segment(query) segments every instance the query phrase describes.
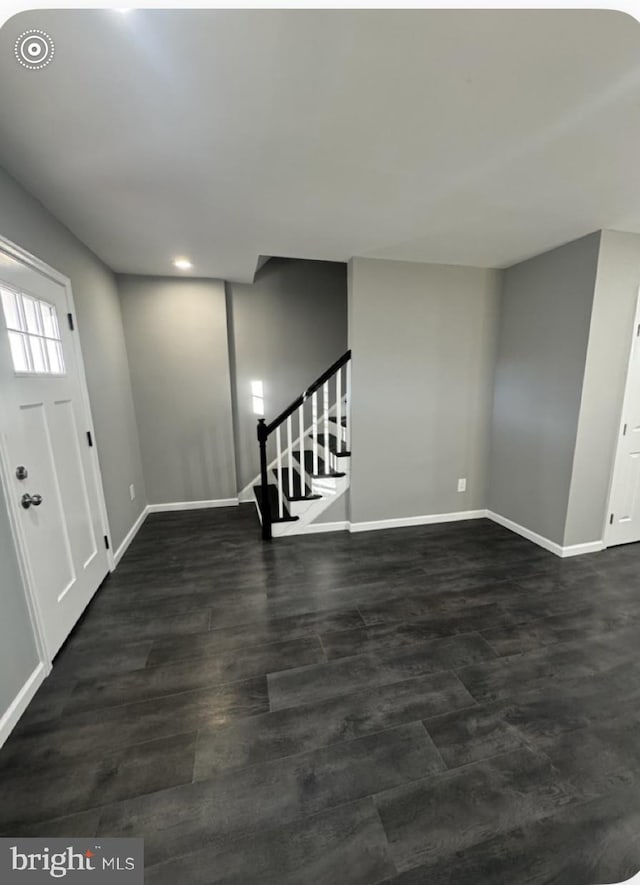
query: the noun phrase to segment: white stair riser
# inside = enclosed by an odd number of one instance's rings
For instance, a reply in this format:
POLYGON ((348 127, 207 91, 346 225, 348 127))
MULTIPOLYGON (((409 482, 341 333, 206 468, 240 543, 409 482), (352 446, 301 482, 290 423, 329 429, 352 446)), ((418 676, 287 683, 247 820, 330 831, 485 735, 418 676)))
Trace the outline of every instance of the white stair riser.
POLYGON ((318 445, 318 451, 319 457, 324 461, 329 463, 331 469, 339 472, 344 470, 344 464, 348 465, 350 460, 350 456, 341 456, 339 457, 323 446, 318 445))
POLYGON ((304 500, 302 501, 291 501, 287 502, 287 508, 292 516, 300 516, 306 512, 315 502, 314 500, 304 500))
MULTIPOLYGON (((338 460, 335 466, 331 465, 333 471, 350 476, 350 459, 343 459, 338 460)), ((322 482, 331 481, 337 478, 330 475, 321 474, 317 477, 313 477, 307 472, 305 472, 306 482, 307 486, 311 486, 313 489, 313 482, 318 480, 322 482)))
POLYGON ((335 478, 328 476, 330 477, 316 478, 311 479, 311 486, 313 493, 326 497, 333 497, 336 495, 340 478, 335 478))

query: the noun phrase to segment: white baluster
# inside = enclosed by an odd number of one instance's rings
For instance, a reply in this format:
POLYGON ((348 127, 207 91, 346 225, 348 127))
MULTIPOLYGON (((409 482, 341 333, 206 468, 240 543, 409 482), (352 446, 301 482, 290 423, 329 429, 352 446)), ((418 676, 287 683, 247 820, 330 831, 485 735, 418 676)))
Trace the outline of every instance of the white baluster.
POLYGON ((280 426, 276 430, 277 463, 277 485, 279 518, 282 519, 284 514, 284 505, 282 487, 282 466, 281 445, 280 426))
POLYGON ((303 496, 306 485, 304 479, 305 462, 304 436, 304 405, 299 406, 299 442, 300 464, 300 472, 301 494, 303 496))
POLYGON ((291 415, 287 419, 287 434, 288 456, 288 485, 289 497, 292 498, 294 493, 293 484, 293 458, 292 435, 292 424, 291 415))
POLYGON ((336 429, 337 448, 339 452, 345 451, 344 450, 342 435, 342 370, 341 368, 337 370, 336 379, 336 429))
POLYGON ((314 475, 318 475, 318 420, 317 397, 317 392, 314 392, 312 396, 312 434, 313 464, 312 471, 314 475))
POLYGON ((347 363, 346 394, 346 406, 345 410, 346 414, 346 450, 350 452, 351 450, 351 360, 347 363))
POLYGON ((323 384, 323 412, 324 424, 323 435, 325 450, 325 474, 329 474, 330 470, 329 430, 329 383, 328 381, 323 384))

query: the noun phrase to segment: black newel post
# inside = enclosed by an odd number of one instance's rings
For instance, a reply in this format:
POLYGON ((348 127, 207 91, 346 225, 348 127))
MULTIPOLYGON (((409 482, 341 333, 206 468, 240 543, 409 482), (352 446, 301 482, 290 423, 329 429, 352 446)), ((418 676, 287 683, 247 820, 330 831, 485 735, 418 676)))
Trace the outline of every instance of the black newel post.
POLYGON ((267 454, 267 445, 268 433, 264 418, 258 419, 257 434, 260 452, 261 492, 262 534, 263 540, 271 540, 272 538, 270 501, 268 483, 267 454))

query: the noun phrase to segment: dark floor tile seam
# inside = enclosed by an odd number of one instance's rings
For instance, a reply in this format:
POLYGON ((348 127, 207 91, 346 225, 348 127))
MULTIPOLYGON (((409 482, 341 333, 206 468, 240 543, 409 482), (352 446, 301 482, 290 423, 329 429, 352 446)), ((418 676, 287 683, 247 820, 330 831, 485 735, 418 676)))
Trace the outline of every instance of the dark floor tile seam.
MULTIPOLYGON (((244 719, 251 719, 257 716, 267 716, 295 710, 299 711, 309 707, 314 708, 318 705, 332 701, 336 702, 343 698, 350 698, 367 691, 370 686, 364 685, 359 685, 352 691, 348 691, 338 695, 333 695, 318 701, 307 701, 290 707, 280 708, 275 711, 271 709, 270 697, 268 696, 270 710, 250 716, 243 716, 232 720, 232 725, 240 725, 244 719)), ((428 677, 436 676, 446 673, 452 676, 470 696, 472 703, 462 707, 456 707, 451 712, 462 712, 480 707, 482 703, 476 700, 465 687, 457 673, 452 668, 418 675, 373 687, 388 687, 392 685, 401 685, 428 677)), ((435 715, 431 718, 447 715, 446 711, 435 715)), ((359 735, 361 737, 380 732, 367 732, 366 735, 359 735)), ((400 725, 407 725, 412 723, 404 722, 400 725)), ((422 719, 412 720, 418 723, 422 719)), ((268 693, 268 679, 267 681, 267 695, 268 693)), ((333 742, 326 745, 332 746, 333 742)), ((390 729, 381 729, 385 731, 390 729)), ((394 728, 399 726, 391 726, 394 728)))
POLYGON ((483 758, 471 761, 439 773, 441 777, 448 774, 455 774, 468 768, 479 765, 483 765, 487 762, 503 757, 508 756, 523 750, 526 750, 538 757, 543 757, 545 761, 549 762, 555 770, 556 770, 547 754, 543 750, 536 747, 531 747, 527 745, 519 748, 513 748, 502 751, 483 758))
MULTIPOLYGON (((537 813, 525 822, 499 831, 493 831, 486 837, 465 846, 464 852, 470 852, 496 839, 507 839, 510 835, 530 826, 549 821, 565 812, 569 804, 575 812, 582 806, 594 801, 593 798, 580 798, 576 796, 569 803, 537 813)), ((396 875, 404 877, 426 865, 419 860, 413 866, 405 867, 396 875)), ((459 852, 453 849, 446 855, 437 859, 436 865, 448 860, 454 861, 459 852)), ((389 878, 373 885, 393 885, 395 878, 389 878)), ((372 796, 378 817, 382 821, 375 797, 372 796)), ((389 849, 390 845, 384 823, 382 827, 389 849)), ((573 880, 569 883, 563 880, 562 885, 578 885, 573 880)), ((548 879, 543 883, 536 879, 535 885, 546 885, 548 879)), ((591 879, 587 882, 581 883, 581 885, 594 885, 591 879)), ((597 798, 604 799, 610 794, 606 793, 597 798)), ((424 880, 423 885, 428 885, 428 880, 424 880)), ((482 881, 478 880, 477 885, 482 885, 482 881)), ((625 885, 624 881, 618 885, 625 885)), ((513 885, 518 885, 519 880, 513 885)), ((610 792, 615 793, 615 789, 610 792)), ((554 883, 558 881, 554 878, 554 883)))
MULTIPOLYGON (((193 773, 195 769, 195 750, 192 761, 192 776, 191 780, 165 787, 159 790, 151 790, 147 792, 140 792, 122 799, 105 803, 99 803, 86 806, 64 815, 59 815, 55 818, 46 818, 34 820, 30 820, 28 825, 32 825, 36 826, 45 823, 61 820, 67 817, 73 817, 77 815, 92 812, 100 812, 100 818, 98 822, 98 828, 101 821, 102 815, 105 809, 122 802, 126 802, 145 797, 151 797, 159 793, 163 793, 167 790, 188 786, 193 784, 193 773)), ((98 766, 104 757, 96 760, 95 764, 98 766)), ((186 735, 193 734, 194 730, 184 733, 186 735)), ((146 741, 142 743, 150 743, 146 741)))
POLYGON ((526 591, 527 588, 522 587, 519 581, 529 581, 540 578, 553 578, 558 582, 562 582, 573 577, 575 579, 583 577, 589 577, 600 576, 593 566, 581 565, 581 571, 563 574, 561 568, 557 571, 552 570, 541 571, 534 571, 525 575, 518 575, 510 579, 514 584, 518 586, 518 589, 526 591))
POLYGON ((513 655, 502 655, 498 649, 493 645, 490 639, 488 639, 485 633, 493 631, 496 627, 490 627, 492 628, 480 629, 478 631, 482 638, 490 648, 496 655, 497 659, 501 660, 510 657, 517 656, 517 654, 521 654, 523 652, 518 652, 513 655))
MULTIPOLYGON (((476 631, 496 654, 495 661, 509 663, 517 659, 546 652, 556 652, 564 646, 569 645, 576 645, 580 642, 585 643, 591 642, 596 643, 602 641, 606 643, 617 635, 626 633, 635 623, 630 623, 624 626, 619 625, 609 630, 605 630, 590 634, 586 633, 577 638, 561 638, 545 643, 541 643, 532 648, 527 648, 507 654, 500 654, 494 647, 491 642, 484 634, 495 628, 483 628, 476 631)), ((545 621, 552 617, 570 616, 576 611, 580 611, 584 606, 575 609, 565 610, 546 617, 534 619, 538 621, 545 621)), ((530 626, 530 622, 516 622, 515 627, 530 626)), ((471 663, 455 669, 462 670, 469 666, 477 666, 471 663)), ((636 657, 630 654, 625 660, 632 660, 636 657)), ((554 682, 563 680, 555 677, 550 677, 554 682)), ((487 661, 481 663, 493 663, 494 661, 487 661)), ((607 672, 608 668, 603 671, 596 672, 607 672)), ((471 689, 465 687, 471 693, 471 689)))
MULTIPOLYGON (((467 769, 477 766, 485 765, 488 761, 492 761, 513 754, 519 750, 512 748, 481 759, 474 760, 452 768, 446 767, 443 771, 430 773, 407 782, 396 787, 385 788, 369 795, 375 802, 377 797, 387 792, 392 792, 403 787, 412 787, 418 784, 427 783, 436 779, 446 779, 450 776, 453 777, 467 769)), ((545 760, 550 761, 548 755, 537 749, 533 751, 528 747, 521 747, 520 750, 525 749, 537 756, 544 757, 545 760)), ((552 768, 557 771, 553 763, 552 768)))
MULTIPOLYGON (((325 662, 330 665, 351 661, 355 658, 370 657, 379 660, 391 660, 413 651, 416 645, 450 642, 453 639, 462 639, 473 637, 483 638, 477 630, 468 630, 463 633, 456 633, 449 636, 438 636, 425 639, 420 639, 414 642, 407 642, 406 646, 402 646, 391 650, 382 651, 378 650, 359 651, 355 654, 331 659, 325 662)), ((471 666, 476 666, 482 663, 492 663, 503 659, 496 654, 496 657, 471 664, 465 664, 457 668, 445 667, 436 671, 420 674, 421 676, 437 674, 448 671, 453 672, 456 676, 462 682, 456 671, 471 666)), ((322 665, 311 663, 286 670, 269 672, 267 676, 275 675, 286 672, 291 674, 295 671, 322 665)), ((368 629, 379 625, 370 625, 368 629)), ((391 683, 379 683, 386 686, 391 683)), ((359 686, 357 690, 361 690, 362 686, 359 686)))
MULTIPOLYGON (((442 772, 450 770, 450 766, 448 766, 443 757, 437 744, 427 728, 425 720, 420 720, 421 724, 425 731, 437 755, 443 766, 442 772)), ((466 707, 465 710, 473 709, 473 707, 466 707)), ((195 758, 195 752, 194 755, 195 758)))
MULTIPOLYGON (((235 833, 229 841, 232 845, 233 841, 243 841, 254 834, 267 834, 300 822, 306 822, 331 812, 355 806, 359 803, 370 801, 374 812, 381 825, 381 831, 384 835, 385 845, 389 847, 388 838, 372 793, 367 795, 335 805, 331 805, 307 815, 303 814, 285 822, 257 829, 243 830, 235 833)), ((159 863, 146 865, 143 869, 148 870, 186 858, 196 853, 201 849, 172 855, 159 863)), ((376 885, 387 882, 389 877, 385 876, 382 880, 377 878, 376 882, 367 883, 367 885, 376 885)), ((107 806, 102 806, 97 828, 98 832, 102 824, 102 813, 107 806)), ((389 853, 389 861, 396 870, 396 876, 399 872, 389 853)), ((110 804, 118 806, 119 802, 115 802, 110 804)), ((108 838, 105 833, 102 838, 108 838)))
MULTIPOLYGON (((76 812, 66 815, 61 815, 54 818, 49 818, 38 821, 34 821, 27 825, 39 826, 46 825, 55 825, 83 814, 88 814, 93 811, 101 815, 102 811, 102 807, 91 809, 86 811, 76 812)), ((20 836, 16 837, 16 832, 0 831, 0 838, 15 839, 24 837, 20 836)), ((92 835, 84 837, 88 840, 96 838, 94 832, 92 835)), ((30 838, 29 835, 23 838, 30 838)))
MULTIPOLYGON (((514 752, 519 748, 512 748, 495 753, 458 765, 445 765, 444 771, 439 773, 441 775, 449 772, 456 773, 471 766, 492 761, 498 758, 514 752)), ((541 748, 531 743, 518 732, 518 736, 522 739, 522 745, 519 749, 526 749, 539 757, 543 757, 550 765, 552 769, 560 775, 548 754, 541 748)), ((437 746, 428 729, 427 720, 423 720, 423 724, 426 730, 437 749, 437 746)), ((464 708, 467 710, 475 708, 464 708)), ((505 723, 511 727, 509 723, 505 723)))
MULTIPOLYGON (((345 612, 356 612, 362 623, 343 627, 334 627, 324 631, 328 634, 347 632, 357 629, 367 628, 360 612, 355 605, 348 608, 322 610, 290 615, 270 619, 273 621, 293 619, 303 617, 307 614, 330 616, 334 614, 345 614, 345 612)), ((233 631, 239 627, 251 626, 252 622, 245 624, 231 624, 227 626, 211 627, 205 631, 200 631, 196 634, 177 635, 173 637, 161 637, 149 641, 154 643, 167 641, 173 638, 177 640, 190 638, 194 635, 205 636, 219 632, 233 631)), ((256 643, 256 645, 271 645, 291 641, 300 641, 311 638, 318 633, 317 625, 309 625, 309 636, 303 636, 298 640, 289 640, 286 636, 256 643)), ((229 646, 223 651, 232 651, 256 646, 248 642, 237 646, 229 646)), ((262 624, 262 621, 257 621, 256 624, 262 624)))
MULTIPOLYGON (((119 671, 103 676, 90 677, 86 679, 75 679, 75 684, 102 682, 109 679, 114 679, 136 673, 152 673, 158 670, 164 670, 183 665, 195 663, 199 660, 206 662, 214 662, 218 656, 227 656, 232 657, 233 653, 292 642, 303 642, 308 641, 311 645, 313 640, 317 639, 322 651, 324 652, 319 636, 313 633, 311 635, 299 640, 278 639, 274 642, 265 643, 261 642, 254 645, 249 643, 233 648, 226 648, 215 654, 165 662, 151 666, 134 667, 126 670, 119 671)), ((298 667, 274 671, 267 671, 240 679, 219 683, 213 683, 200 687, 201 689, 214 688, 220 685, 246 681, 267 676, 273 673, 287 672, 291 669, 298 669, 298 667)), ((204 635, 200 630, 198 634, 188 634, 188 636, 195 635, 204 635)), ((184 692, 173 692, 170 694, 181 694, 184 692)), ((151 698, 144 698, 141 700, 150 700, 158 696, 151 698)), ((201 690, 192 688, 187 691, 201 690)), ((317 663, 329 663, 327 661, 317 663)))
MULTIPOLYGON (((176 692, 148 697, 139 698, 135 700, 119 704, 110 704, 97 707, 75 709, 67 709, 67 703, 53 720, 40 720, 37 724, 50 722, 68 716, 79 714, 99 713, 122 708, 166 699, 196 692, 201 692, 254 681, 258 679, 266 679, 268 674, 257 674, 259 675, 227 682, 210 684, 196 688, 191 688, 176 692)), ((146 672, 144 668, 134 672, 146 672)), ((258 715, 262 715, 267 711, 262 711, 258 715)), ((241 718, 253 718, 249 716, 241 718)))
MULTIPOLYGON (((442 758, 436 744, 426 728, 422 719, 414 719, 416 720, 405 721, 387 728, 383 728, 361 734, 345 739, 340 739, 305 750, 295 753, 289 753, 285 755, 272 757, 248 764, 222 770, 215 775, 206 777, 199 780, 195 780, 195 764, 198 748, 198 740, 200 732, 212 727, 208 726, 199 727, 196 739, 194 757, 194 775, 191 783, 202 783, 210 780, 214 780, 218 777, 251 769, 259 766, 305 756, 338 747, 342 747, 357 741, 374 737, 414 725, 420 724, 424 727, 428 737, 437 753, 438 757, 442 758)), ((474 706, 460 709, 460 713, 465 710, 474 709, 474 706)), ((440 774, 444 773, 448 769, 443 759, 442 761, 445 767, 440 774)), ((269 713, 264 713, 260 715, 269 715, 269 713)), ((412 783, 415 781, 410 781, 407 783, 412 783)), ((366 798, 372 794, 367 794, 366 798)))
MULTIPOLYGON (((161 740, 170 740, 183 736, 196 735, 195 744, 197 748, 197 739, 200 728, 193 728, 187 731, 178 731, 167 734, 162 734, 161 738, 156 737, 124 743, 118 743, 114 749, 101 748, 98 762, 104 759, 104 755, 111 753, 118 753, 161 740)), ((72 761, 84 763, 90 762, 92 758, 85 754, 76 752, 72 757, 59 756, 53 760, 47 759, 42 761, 42 766, 51 764, 56 765, 63 763, 72 761)), ((26 762, 36 770, 40 764, 37 759, 34 766, 27 757, 26 762)), ((47 738, 56 737, 56 729, 47 732, 47 738)), ((68 730, 70 726, 66 726, 61 730, 68 730)), ((194 753, 194 769, 195 767, 195 751, 194 753)))
MULTIPOLYGON (((109 619, 119 619, 120 623, 108 625, 113 628, 114 637, 103 641, 108 642, 117 642, 117 628, 123 627, 123 623, 129 624, 136 620, 142 625, 148 622, 149 616, 149 607, 155 605, 156 600, 148 600, 139 608, 126 608, 122 610, 109 609, 95 613, 95 619, 105 617, 109 619)), ((209 606, 194 604, 194 607, 176 612, 163 613, 153 616, 157 619, 172 622, 186 616, 209 611, 209 623, 213 612, 209 606)), ((82 647, 90 647, 96 644, 96 636, 83 636, 93 626, 89 623, 83 625, 82 638, 75 636, 74 643, 82 647)), ((194 634, 186 632, 163 633, 149 639, 131 640, 131 642, 153 641, 171 636, 189 636, 194 634)), ((103 635, 105 628, 101 626, 99 636, 103 635)), ((194 633, 203 632, 200 626, 194 633)), ((70 638, 75 634, 71 633, 70 638)))
POLYGON ((324 663, 329 663, 329 659, 320 634, 317 630, 314 634, 317 638, 324 658, 324 663))
MULTIPOLYGON (((306 640, 318 639, 321 650, 325 656, 325 660, 316 663, 327 663, 329 662, 321 642, 320 637, 314 630, 307 635, 293 640, 283 639, 282 637, 268 641, 261 641, 254 643, 249 640, 242 644, 235 646, 229 646, 219 651, 208 654, 195 654, 191 657, 180 657, 174 660, 169 659, 159 664, 121 671, 117 671, 114 676, 122 675, 140 670, 151 670, 175 666, 181 664, 194 663, 198 661, 206 662, 214 660, 219 655, 230 655, 235 652, 242 652, 257 648, 266 648, 270 646, 282 644, 284 642, 302 642, 306 640)), ((160 642, 171 641, 172 638, 189 638, 193 636, 208 636, 216 630, 204 633, 201 631, 196 634, 191 634, 175 637, 160 637, 155 641, 160 642)), ((258 676, 248 678, 260 678, 260 676, 268 674, 258 674, 258 676)), ((151 648, 147 660, 151 653, 155 649, 151 648)), ((273 671, 276 672, 286 672, 284 671, 273 671)), ((331 631, 334 632, 343 632, 341 631, 331 631)), ((345 631, 348 632, 349 628, 345 631)))
MULTIPOLYGON (((417 643, 413 643, 405 649, 395 649, 391 652, 377 653, 375 651, 361 652, 357 654, 333 659, 316 664, 307 664, 286 670, 274 671, 265 674, 269 704, 269 712, 281 712, 295 709, 301 706, 306 706, 307 702, 278 708, 276 711, 271 708, 271 699, 269 689, 269 677, 285 673, 293 674, 297 671, 319 666, 338 664, 354 660, 355 658, 370 657, 377 660, 388 659, 392 661, 406 651, 410 653, 413 645, 451 640, 471 636, 481 636, 476 630, 451 636, 423 640, 417 643)), ((435 676, 447 673, 454 675, 473 699, 475 706, 485 702, 476 698, 460 677, 458 671, 470 666, 476 666, 482 663, 491 663, 504 660, 498 656, 475 664, 468 664, 455 668, 442 666, 441 669, 426 672, 410 678, 420 678, 426 676, 435 676)), ((358 684, 354 686, 354 690, 320 699, 319 703, 325 700, 349 697, 362 691, 368 684, 358 684)), ((375 683, 373 687, 382 687, 409 680, 396 680, 392 682, 375 683)))
MULTIPOLYGON (((514 583, 514 579, 511 577, 494 578, 489 575, 485 575, 476 571, 477 567, 469 566, 468 571, 464 568, 459 567, 451 572, 451 580, 463 581, 469 578, 479 576, 487 584, 491 584, 514 583)), ((438 579, 438 581, 444 581, 450 579, 448 574, 435 575, 424 572, 425 576, 432 579, 438 579)), ((467 593, 479 589, 476 587, 469 587, 459 591, 451 590, 455 593, 467 593)), ((452 588, 440 587, 439 590, 446 590, 452 588)))
MULTIPOLYGON (((454 712, 462 711, 464 709, 472 709, 486 702, 483 700, 479 701, 475 697, 462 681, 455 670, 448 668, 444 668, 439 670, 429 671, 410 678, 409 680, 395 680, 391 682, 373 683, 374 684, 365 683, 354 686, 353 690, 348 691, 335 695, 331 695, 320 698, 315 702, 319 704, 333 700, 337 700, 341 698, 349 698, 360 693, 368 688, 386 688, 392 685, 399 684, 414 679, 439 676, 445 673, 448 673, 456 677, 461 683, 463 687, 472 698, 473 703, 464 708, 455 708, 454 712)), ((269 685, 267 679, 267 692, 269 696, 269 711, 266 713, 282 713, 288 711, 296 710, 302 707, 306 707, 310 703, 308 700, 291 706, 279 707, 275 710, 271 709, 271 699, 269 693, 269 685)), ((336 663, 341 663, 346 660, 350 660, 354 657, 362 657, 363 653, 347 658, 334 658, 327 662, 327 666, 336 663)), ((311 664, 296 669, 303 669, 307 667, 322 666, 311 664)), ((368 652, 368 656, 375 656, 373 652, 368 652)), ((287 672, 293 671, 276 671, 276 673, 287 672)), ((266 676, 276 675, 271 673, 266 676)))

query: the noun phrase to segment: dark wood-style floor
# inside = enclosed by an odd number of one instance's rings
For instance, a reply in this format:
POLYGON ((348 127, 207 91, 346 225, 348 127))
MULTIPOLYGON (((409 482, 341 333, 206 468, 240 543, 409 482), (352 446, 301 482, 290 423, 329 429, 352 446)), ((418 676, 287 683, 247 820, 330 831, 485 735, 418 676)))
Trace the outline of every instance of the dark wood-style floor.
POLYGON ((640 869, 640 548, 631 546, 563 561, 486 520, 363 534, 316 535, 261 543, 252 507, 150 516, 119 568, 103 585, 14 734, 0 752, 0 833, 7 835, 86 836, 144 835, 148 883, 267 885, 443 885, 590 885, 627 879, 640 869))

